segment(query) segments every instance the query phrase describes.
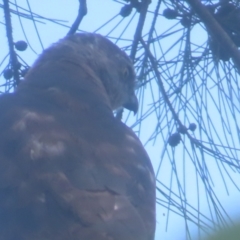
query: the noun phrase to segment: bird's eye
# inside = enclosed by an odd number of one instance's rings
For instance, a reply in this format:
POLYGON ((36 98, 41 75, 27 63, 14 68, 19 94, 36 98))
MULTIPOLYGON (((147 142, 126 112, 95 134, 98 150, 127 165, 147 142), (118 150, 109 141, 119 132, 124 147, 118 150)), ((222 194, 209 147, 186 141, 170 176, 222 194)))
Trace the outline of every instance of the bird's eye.
POLYGON ((128 78, 129 76, 129 70, 126 66, 123 70, 123 76, 124 78, 128 78))
POLYGON ((128 66, 124 68, 123 71, 123 77, 124 79, 128 79, 133 77, 133 71, 132 67, 128 66))

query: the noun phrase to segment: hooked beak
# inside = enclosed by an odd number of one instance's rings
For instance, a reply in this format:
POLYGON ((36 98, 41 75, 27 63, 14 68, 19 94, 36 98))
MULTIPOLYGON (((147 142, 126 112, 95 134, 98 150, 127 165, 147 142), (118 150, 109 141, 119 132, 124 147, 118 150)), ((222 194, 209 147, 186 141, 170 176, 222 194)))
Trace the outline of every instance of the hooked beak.
POLYGON ((129 98, 128 102, 123 105, 123 107, 129 110, 134 112, 134 116, 137 112, 138 110, 138 100, 135 94, 134 94, 129 98))

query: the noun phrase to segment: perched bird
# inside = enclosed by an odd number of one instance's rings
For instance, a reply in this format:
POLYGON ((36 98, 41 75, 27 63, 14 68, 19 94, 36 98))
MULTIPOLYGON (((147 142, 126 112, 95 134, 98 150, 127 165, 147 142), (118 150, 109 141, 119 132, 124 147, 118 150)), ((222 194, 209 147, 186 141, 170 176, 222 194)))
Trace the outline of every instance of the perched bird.
POLYGON ((137 112, 138 102, 134 92, 135 73, 131 62, 127 55, 109 40, 98 34, 84 33, 65 37, 51 46, 40 55, 14 93, 4 94, 0 98, 0 240, 153 240, 155 228, 155 177, 149 157, 134 132, 118 119, 114 117, 113 110, 123 106, 130 110, 137 112))

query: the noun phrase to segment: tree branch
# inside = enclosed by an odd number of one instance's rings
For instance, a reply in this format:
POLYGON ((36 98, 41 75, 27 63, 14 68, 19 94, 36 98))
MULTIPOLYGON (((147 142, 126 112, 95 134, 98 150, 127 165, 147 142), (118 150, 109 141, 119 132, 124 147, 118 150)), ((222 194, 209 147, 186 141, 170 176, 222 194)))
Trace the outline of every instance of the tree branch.
POLYGON ((137 26, 135 33, 133 42, 131 51, 130 56, 131 59, 134 60, 137 50, 138 43, 142 36, 142 31, 145 21, 147 13, 148 7, 149 3, 150 5, 151 0, 143 0, 141 3, 141 9, 139 18, 137 26))
POLYGON ((87 13, 87 5, 86 0, 79 0, 79 6, 78 15, 71 28, 67 34, 67 35, 71 35, 75 33, 79 27, 80 24, 83 18, 87 13))
POLYGON ((231 39, 221 26, 217 21, 206 8, 199 0, 186 0, 189 4, 199 16, 200 18, 203 22, 208 30, 208 31, 213 38, 221 44, 221 47, 225 48, 229 53, 233 60, 233 61, 240 72, 240 52, 231 39))
POLYGON ((12 27, 10 11, 9 5, 9 1, 7 0, 3 0, 4 15, 5 19, 6 27, 6 33, 8 41, 9 48, 10 62, 11 67, 13 72, 13 76, 16 84, 16 87, 19 83, 20 79, 18 69, 19 71, 19 65, 16 52, 15 53, 14 47, 14 43, 12 33, 12 27))

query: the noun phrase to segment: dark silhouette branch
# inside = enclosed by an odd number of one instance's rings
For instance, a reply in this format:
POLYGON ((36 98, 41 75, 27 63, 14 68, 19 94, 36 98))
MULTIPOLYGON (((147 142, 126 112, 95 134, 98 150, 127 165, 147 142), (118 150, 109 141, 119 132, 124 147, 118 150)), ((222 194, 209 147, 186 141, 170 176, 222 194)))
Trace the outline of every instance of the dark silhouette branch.
POLYGON ((14 80, 15 80, 15 84, 16 86, 18 85, 20 80, 19 75, 19 63, 17 57, 17 55, 14 49, 14 43, 12 33, 12 28, 11 17, 10 13, 9 2, 8 0, 5 0, 3 1, 4 5, 3 4, 4 11, 4 15, 6 27, 6 33, 8 41, 9 50, 10 60, 10 67, 12 68, 14 80))
POLYGON ((86 0, 79 0, 79 6, 78 15, 72 26, 69 31, 67 35, 71 35, 75 33, 79 27, 80 24, 83 18, 87 13, 87 5, 86 0))
POLYGON ((226 50, 232 58, 235 65, 238 69, 240 72, 240 53, 238 49, 231 39, 221 26, 216 20, 202 3, 198 0, 186 0, 189 4, 199 16, 202 21, 205 25, 207 29, 210 34, 214 39, 215 40, 219 42, 222 48, 226 49, 226 50))
POLYGON ((165 102, 168 106, 172 114, 174 119, 178 124, 180 127, 184 127, 184 126, 178 117, 178 116, 173 107, 168 97, 166 92, 162 81, 159 73, 156 60, 150 51, 148 46, 147 45, 142 38, 140 41, 146 53, 146 55, 149 59, 151 63, 152 68, 154 72, 158 83, 159 89, 163 97, 165 102))
POLYGON ((142 31, 145 21, 149 4, 151 3, 151 0, 143 0, 141 4, 141 9, 139 18, 135 33, 133 42, 130 57, 133 61, 134 60, 137 50, 138 43, 142 36, 142 31))
MULTIPOLYGON (((161 0, 159 0, 154 13, 154 17, 152 23, 148 36, 147 45, 147 47, 149 47, 151 42, 153 38, 153 33, 155 29, 156 22, 158 17, 158 14, 160 7, 161 0)), ((145 55, 143 61, 142 60, 142 65, 140 75, 140 77, 144 75, 144 70, 146 66, 147 59, 148 59, 147 55, 145 55)))

